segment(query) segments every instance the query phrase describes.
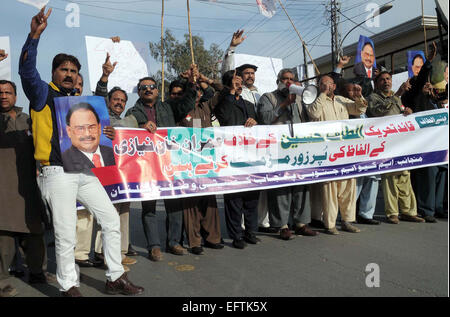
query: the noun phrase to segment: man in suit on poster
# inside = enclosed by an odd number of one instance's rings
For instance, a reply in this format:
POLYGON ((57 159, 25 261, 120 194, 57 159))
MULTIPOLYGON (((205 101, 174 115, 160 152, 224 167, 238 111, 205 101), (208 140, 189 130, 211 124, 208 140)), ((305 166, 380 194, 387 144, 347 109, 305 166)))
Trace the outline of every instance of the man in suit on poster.
POLYGON ((100 145, 100 138, 102 129, 99 116, 91 104, 82 102, 72 106, 66 116, 66 130, 68 135, 72 142, 72 146, 62 154, 65 172, 90 172, 91 168, 115 165, 114 154, 111 147, 100 145))

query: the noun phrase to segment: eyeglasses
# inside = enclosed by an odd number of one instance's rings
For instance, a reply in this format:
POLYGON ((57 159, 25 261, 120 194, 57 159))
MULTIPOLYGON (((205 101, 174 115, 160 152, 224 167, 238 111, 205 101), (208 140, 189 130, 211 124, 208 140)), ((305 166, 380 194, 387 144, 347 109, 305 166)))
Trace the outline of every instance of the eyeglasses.
POLYGON ((92 133, 97 132, 98 126, 98 124, 91 124, 93 125, 76 126, 72 128, 74 131, 76 135, 81 135, 86 133, 86 131, 87 131, 92 134, 92 133))
POLYGON ((154 84, 150 84, 152 85, 142 85, 138 88, 140 89, 138 90, 145 91, 148 89, 152 89, 151 90, 157 89, 157 86, 154 84))

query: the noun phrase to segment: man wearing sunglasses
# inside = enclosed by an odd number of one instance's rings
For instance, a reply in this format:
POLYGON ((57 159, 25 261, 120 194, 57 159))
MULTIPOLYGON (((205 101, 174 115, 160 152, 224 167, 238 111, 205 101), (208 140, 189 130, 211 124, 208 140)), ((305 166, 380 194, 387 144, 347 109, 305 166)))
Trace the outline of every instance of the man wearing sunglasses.
MULTIPOLYGON (((127 111, 126 116, 133 115, 136 119, 140 127, 147 129, 150 133, 155 133, 158 127, 175 127, 177 122, 184 118, 195 106, 197 93, 193 85, 195 78, 199 78, 198 70, 193 64, 189 72, 189 82, 186 87, 182 98, 170 98, 166 101, 161 101, 155 78, 147 77, 140 79, 137 86, 139 98, 134 106, 127 111)), ((167 231, 167 250, 173 254, 178 255, 184 255, 188 252, 179 244, 182 236, 183 211, 181 201, 177 199, 168 199, 164 201, 168 222, 167 231)), ((158 223, 156 215, 156 200, 142 201, 142 219, 150 260, 155 261, 160 261, 164 258, 161 252, 161 243, 158 230, 158 223)))

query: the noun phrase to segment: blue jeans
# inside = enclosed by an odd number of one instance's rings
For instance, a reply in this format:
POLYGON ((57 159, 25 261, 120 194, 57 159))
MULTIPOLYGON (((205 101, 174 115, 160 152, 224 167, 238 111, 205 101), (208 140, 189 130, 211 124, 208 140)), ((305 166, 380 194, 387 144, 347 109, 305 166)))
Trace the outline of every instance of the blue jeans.
POLYGON ((374 211, 375 213, 376 202, 379 184, 378 176, 364 176, 357 178, 357 183, 356 188, 357 200, 359 196, 359 216, 366 219, 373 219, 374 211))

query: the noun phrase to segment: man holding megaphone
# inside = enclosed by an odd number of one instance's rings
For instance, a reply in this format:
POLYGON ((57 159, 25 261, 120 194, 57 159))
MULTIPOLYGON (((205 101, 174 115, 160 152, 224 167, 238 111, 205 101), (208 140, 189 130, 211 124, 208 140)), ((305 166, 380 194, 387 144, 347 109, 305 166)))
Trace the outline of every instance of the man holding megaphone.
MULTIPOLYGON (((257 106, 258 123, 266 125, 279 124, 289 124, 291 128, 293 123, 299 123, 307 121, 306 111, 302 108, 299 96, 303 93, 303 87, 294 84, 295 79, 292 70, 288 69, 282 69, 277 76, 277 90, 262 95, 257 106)), ((289 240, 294 238, 288 226, 290 211, 292 210, 296 235, 315 236, 317 233, 306 226, 310 221, 310 209, 304 207, 303 201, 306 199, 307 187, 302 185, 288 187, 276 188, 267 191, 269 210, 270 226, 280 228, 280 238, 284 240, 289 240)))

